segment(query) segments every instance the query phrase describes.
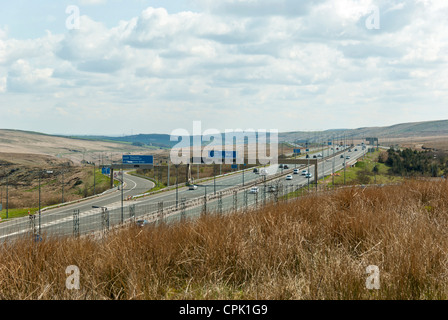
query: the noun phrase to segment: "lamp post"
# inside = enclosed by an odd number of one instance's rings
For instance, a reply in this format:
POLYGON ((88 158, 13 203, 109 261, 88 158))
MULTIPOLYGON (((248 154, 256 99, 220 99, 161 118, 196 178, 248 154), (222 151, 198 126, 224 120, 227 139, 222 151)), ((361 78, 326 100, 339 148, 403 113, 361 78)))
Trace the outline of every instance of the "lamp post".
POLYGON ((335 151, 334 138, 334 136, 332 140, 333 150, 333 158, 332 175, 332 184, 334 189, 334 183, 335 183, 334 181, 335 177, 334 179, 335 171, 334 172, 335 168, 335 151))
POLYGON ((307 174, 308 181, 308 185, 307 187, 309 192, 310 177, 309 164, 309 159, 308 157, 308 161, 307 174))
POLYGON ((42 174, 44 173, 51 174, 54 172, 50 170, 43 170, 39 171, 39 192, 38 190, 39 198, 39 206, 38 210, 39 214, 39 224, 38 228, 39 232, 38 232, 40 236, 41 232, 41 182, 42 174))
POLYGON ((216 196, 216 164, 212 165, 215 167, 213 167, 214 177, 214 193, 216 196))
POLYGON ((178 207, 178 169, 179 165, 177 164, 175 165, 176 169, 176 210, 178 207))
POLYGON ((7 177, 6 194, 6 218, 8 219, 9 203, 9 195, 8 191, 9 181, 9 172, 7 177))
POLYGON ((124 211, 123 207, 124 195, 124 177, 123 166, 123 162, 121 165, 121 183, 122 181, 121 188, 121 221, 123 224, 124 220, 124 211))

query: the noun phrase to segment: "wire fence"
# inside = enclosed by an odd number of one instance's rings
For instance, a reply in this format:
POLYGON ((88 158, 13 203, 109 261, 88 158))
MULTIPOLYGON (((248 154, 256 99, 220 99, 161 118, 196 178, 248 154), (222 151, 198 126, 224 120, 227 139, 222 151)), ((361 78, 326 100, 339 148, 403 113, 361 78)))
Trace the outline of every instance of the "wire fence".
MULTIPOLYGON (((206 195, 202 197, 191 199, 182 198, 176 201, 158 201, 149 203, 135 200, 127 201, 125 205, 111 208, 101 207, 81 212, 77 209, 55 213, 47 212, 14 219, 0 224, 0 241, 2 242, 31 236, 36 241, 46 238, 91 236, 101 238, 110 231, 114 229, 132 225, 138 226, 176 223, 198 218, 202 215, 213 214, 221 215, 261 208, 269 204, 294 200, 298 198, 336 190, 343 188, 351 188, 355 186, 343 186, 335 187, 323 185, 318 186, 285 184, 278 182, 271 184, 260 184, 255 188, 236 188, 206 195)), ((369 185, 360 187, 385 186, 383 185, 369 185)))

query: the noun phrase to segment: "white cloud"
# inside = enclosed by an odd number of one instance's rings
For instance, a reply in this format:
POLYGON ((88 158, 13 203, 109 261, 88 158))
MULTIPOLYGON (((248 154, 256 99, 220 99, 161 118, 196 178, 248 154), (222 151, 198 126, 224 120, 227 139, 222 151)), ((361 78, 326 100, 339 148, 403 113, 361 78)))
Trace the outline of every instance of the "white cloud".
POLYGON ((107 2, 107 0, 79 0, 79 3, 82 5, 95 5, 106 4, 107 2))
POLYGON ((0 93, 2 93, 6 91, 6 82, 7 78, 5 77, 0 77, 0 93))
MULTIPOLYGON (((69 127, 96 128, 105 133, 110 127, 126 125, 141 128, 141 132, 170 132, 172 127, 185 127, 198 117, 212 127, 276 127, 281 130, 292 130, 369 125, 370 121, 384 121, 379 115, 375 120, 365 116, 369 110, 384 110, 398 122, 410 119, 401 112, 401 105, 417 109, 427 105, 434 106, 434 115, 428 109, 427 116, 431 118, 446 117, 440 111, 448 96, 447 67, 448 27, 441 18, 448 8, 443 1, 342 0, 337 2, 328 0, 302 2, 292 1, 230 0, 222 1, 200 0, 199 10, 170 13, 166 8, 148 8, 130 19, 121 21, 113 28, 87 15, 81 17, 80 30, 72 30, 63 34, 50 34, 36 39, 20 40, 8 37, 6 28, 0 29, 0 103, 24 110, 31 104, 45 110, 54 110, 54 118, 69 127), (368 30, 364 25, 373 4, 381 8, 381 30, 368 30), (113 112, 126 112, 119 117, 108 118, 109 123, 99 128, 97 118, 113 112), (74 109, 77 116, 73 119, 68 118, 74 109)), ((82 1, 94 5, 106 1, 82 1)), ((37 120, 35 130, 42 130, 37 120)))

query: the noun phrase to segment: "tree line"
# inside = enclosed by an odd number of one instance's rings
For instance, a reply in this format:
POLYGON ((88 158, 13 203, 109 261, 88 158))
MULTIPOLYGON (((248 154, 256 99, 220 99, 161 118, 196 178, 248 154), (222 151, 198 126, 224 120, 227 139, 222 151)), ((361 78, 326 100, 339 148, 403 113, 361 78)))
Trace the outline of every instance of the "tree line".
POLYGON ((405 176, 430 176, 435 177, 448 174, 448 160, 446 156, 438 156, 429 151, 420 151, 409 149, 398 150, 390 149, 387 152, 381 153, 378 159, 378 163, 383 163, 389 167, 390 173, 405 176))

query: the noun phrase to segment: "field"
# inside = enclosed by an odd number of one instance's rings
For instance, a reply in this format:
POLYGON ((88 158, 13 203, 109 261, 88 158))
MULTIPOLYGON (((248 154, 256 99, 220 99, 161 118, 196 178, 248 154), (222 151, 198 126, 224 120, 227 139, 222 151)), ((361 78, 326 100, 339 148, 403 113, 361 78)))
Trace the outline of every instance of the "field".
POLYGON ((28 239, 0 248, 0 299, 444 299, 448 298, 448 239, 446 232, 448 225, 448 183, 444 180, 426 181, 407 181, 397 186, 340 189, 328 194, 313 194, 293 201, 270 205, 259 210, 225 216, 208 215, 196 221, 175 225, 125 229, 111 234, 101 241, 85 238, 35 243, 28 239), (69 290, 65 288, 66 267, 74 264, 80 269, 80 290, 69 290), (380 289, 374 290, 366 289, 366 268, 371 265, 378 266, 380 273, 380 289))

